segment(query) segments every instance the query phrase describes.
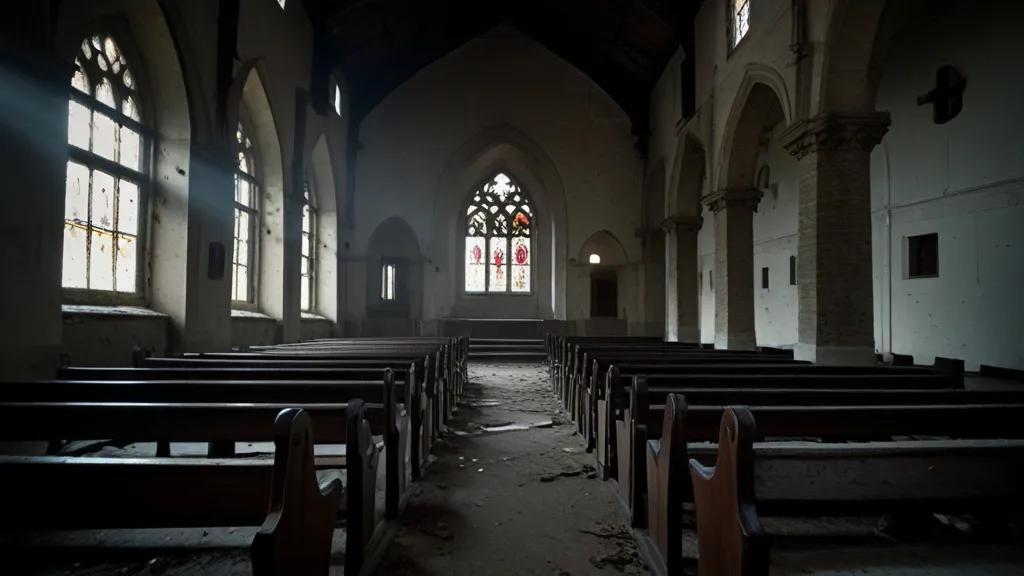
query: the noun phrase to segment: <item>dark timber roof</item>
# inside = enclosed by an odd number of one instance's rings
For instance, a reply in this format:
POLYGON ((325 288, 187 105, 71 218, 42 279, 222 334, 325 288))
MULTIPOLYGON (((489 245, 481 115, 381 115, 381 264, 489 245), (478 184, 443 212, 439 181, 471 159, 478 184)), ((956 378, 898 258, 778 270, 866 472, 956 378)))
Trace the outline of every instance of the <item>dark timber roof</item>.
POLYGON ((501 23, 510 23, 589 76, 611 96, 633 120, 633 131, 644 140, 648 129, 650 93, 678 47, 692 46, 693 16, 702 0, 305 0, 319 34, 325 39, 317 44, 333 48, 333 58, 348 82, 351 118, 358 123, 389 94, 429 64, 501 23))

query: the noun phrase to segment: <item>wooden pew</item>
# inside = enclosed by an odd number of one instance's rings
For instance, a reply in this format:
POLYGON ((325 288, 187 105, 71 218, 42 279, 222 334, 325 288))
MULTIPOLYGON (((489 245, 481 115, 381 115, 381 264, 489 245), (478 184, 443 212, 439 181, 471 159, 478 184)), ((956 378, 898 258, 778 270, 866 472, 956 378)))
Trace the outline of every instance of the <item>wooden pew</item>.
MULTIPOLYGON (((771 563, 770 535, 761 523, 761 517, 870 515, 929 512, 962 513, 1021 511, 1024 507, 1024 441, 929 442, 925 441, 843 445, 755 444, 761 436, 770 435, 760 424, 766 418, 761 412, 743 407, 726 408, 721 419, 717 457, 713 469, 695 461, 689 462, 696 502, 700 575, 768 574, 771 563)), ((859 417, 881 415, 871 426, 881 431, 883 422, 902 428, 919 419, 927 409, 900 406, 882 416, 878 408, 860 411, 859 417)), ((935 410, 933 417, 961 417, 977 423, 984 407, 960 407, 956 410, 935 410)), ((928 427, 941 429, 944 424, 964 429, 953 420, 941 420, 928 427)), ((1007 422, 990 427, 993 433, 1005 432, 1007 422)), ((835 416, 849 424, 851 412, 835 416)))
MULTIPOLYGON (((58 376, 61 380, 98 381, 246 381, 253 380, 266 382, 305 381, 353 381, 355 386, 361 386, 374 381, 382 381, 388 366, 394 363, 384 362, 379 368, 357 367, 327 368, 208 368, 204 367, 144 368, 107 368, 71 367, 60 370, 58 376)), ((411 363, 404 367, 389 368, 394 372, 396 397, 411 416, 411 470, 413 479, 420 479, 423 465, 435 439, 432 402, 434 394, 428 395, 420 384, 425 365, 420 361, 411 363)), ((307 401, 330 401, 327 396, 314 398, 302 397, 307 401)), ((115 401, 120 398, 114 397, 99 399, 105 401, 115 401)), ((75 399, 62 397, 61 400, 70 401, 75 399)), ((217 400, 230 402, 231 398, 217 400)), ((354 392, 357 396, 366 392, 354 392)))
MULTIPOLYGON (((858 440, 866 438, 890 438, 894 436, 941 435, 959 438, 1021 438, 1024 431, 1015 421, 1024 416, 1024 404, 997 404, 993 405, 937 405, 779 406, 762 406, 750 408, 763 422, 759 433, 765 437, 813 437, 836 441, 858 440)), ((642 555, 654 574, 675 574, 685 564, 682 555, 683 503, 699 498, 687 469, 687 462, 694 459, 707 463, 714 463, 717 446, 712 444, 688 446, 687 440, 715 438, 715 431, 726 406, 688 406, 682 395, 671 394, 666 402, 661 440, 647 441, 648 477, 647 531, 636 529, 642 555)), ((977 394, 972 391, 947 391, 956 394, 977 394)), ((902 391, 917 394, 921 391, 902 391)))
POLYGON ((208 439, 230 433, 240 438, 272 438, 275 444, 274 460, 159 458, 127 458, 0 456, 0 474, 9 497, 5 507, 5 526, 16 531, 260 526, 251 544, 251 561, 254 575, 329 574, 334 525, 340 511, 347 520, 345 572, 356 575, 364 566, 364 560, 382 538, 373 514, 377 463, 362 400, 355 400, 344 405, 317 408, 317 416, 292 408, 222 405, 200 418, 196 414, 214 409, 210 406, 77 404, 0 404, 0 436, 7 440, 39 440, 58 430, 69 437, 88 438, 97 434, 125 437, 208 439), (338 469, 327 473, 324 482, 317 482, 313 452, 314 426, 318 434, 346 441, 346 460, 337 463, 347 472, 344 482, 338 469))
MULTIPOLYGON (((962 378, 940 372, 907 373, 910 369, 903 367, 838 367, 842 374, 832 374, 833 367, 805 365, 798 374, 775 373, 765 374, 741 365, 731 368, 722 366, 717 373, 707 374, 647 375, 647 385, 651 388, 790 388, 901 389, 962 389, 962 378)), ((623 376, 616 365, 606 373, 605 400, 597 402, 597 460, 603 477, 617 477, 617 451, 619 446, 632 446, 628 437, 631 429, 622 416, 629 403, 629 389, 634 375, 623 376)))
POLYGON ((584 354, 584 361, 592 366, 578 378, 570 382, 570 395, 575 406, 571 411, 578 426, 578 430, 584 437, 588 452, 596 446, 597 402, 604 398, 604 378, 608 368, 613 365, 625 366, 630 365, 644 366, 649 373, 681 373, 686 366, 700 366, 704 367, 723 364, 749 364, 768 365, 772 364, 789 365, 805 365, 809 363, 781 357, 746 354, 734 354, 725 350, 720 351, 693 351, 664 353, 655 355, 631 355, 618 352, 590 359, 590 352, 584 354))
MULTIPOLYGON (((0 387, 0 401, 11 403, 49 402, 78 403, 176 403, 195 407, 208 406, 216 414, 217 405, 244 402, 263 405, 297 405, 316 404, 337 405, 357 398, 370 400, 369 422, 372 434, 384 436, 386 512, 389 518, 396 518, 411 497, 412 486, 407 477, 406 458, 411 446, 409 419, 397 406, 395 385, 392 372, 386 371, 382 381, 341 382, 323 381, 207 381, 197 380, 175 381, 43 381, 0 387)), ((224 429, 224 436, 210 436, 209 458, 222 458, 234 456, 235 443, 232 430, 224 429)), ((157 456, 169 456, 171 438, 157 438, 158 446, 157 456)), ((321 443, 344 444, 329 433, 317 433, 316 439, 321 443)), ((137 438, 121 438, 101 435, 76 439, 104 439, 142 441, 137 438)), ((46 440, 75 438, 61 435, 59 425, 46 440)), ((198 416, 202 413, 197 408, 192 412, 198 416)))

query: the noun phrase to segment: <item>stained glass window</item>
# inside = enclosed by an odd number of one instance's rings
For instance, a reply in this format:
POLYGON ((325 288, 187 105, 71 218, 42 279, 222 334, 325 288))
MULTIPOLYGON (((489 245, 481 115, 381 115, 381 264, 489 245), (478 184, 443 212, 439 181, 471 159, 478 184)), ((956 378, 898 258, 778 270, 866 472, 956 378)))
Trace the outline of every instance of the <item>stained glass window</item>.
POLYGON ((254 304, 256 287, 256 253, 259 237, 258 233, 259 221, 259 191, 253 143, 242 123, 238 122, 236 131, 237 163, 235 179, 234 241, 232 267, 232 299, 237 302, 254 304))
POLYGON ((732 47, 737 46, 749 30, 750 4, 750 0, 733 0, 732 29, 732 47))
POLYGON ((465 292, 470 293, 529 293, 532 288, 531 266, 532 262, 531 232, 534 218, 529 200, 525 192, 507 175, 499 173, 471 196, 466 212, 465 269, 465 292))
POLYGON ((69 153, 66 184, 62 286, 66 288, 132 294, 141 293, 139 273, 144 255, 141 242, 143 207, 148 184, 148 158, 152 131, 143 121, 136 78, 116 41, 109 34, 98 34, 85 39, 79 47, 69 100, 68 129, 69 153))
POLYGON ((312 312, 315 306, 316 220, 317 216, 310 184, 307 180, 304 184, 304 198, 302 224, 301 283, 301 311, 312 312))

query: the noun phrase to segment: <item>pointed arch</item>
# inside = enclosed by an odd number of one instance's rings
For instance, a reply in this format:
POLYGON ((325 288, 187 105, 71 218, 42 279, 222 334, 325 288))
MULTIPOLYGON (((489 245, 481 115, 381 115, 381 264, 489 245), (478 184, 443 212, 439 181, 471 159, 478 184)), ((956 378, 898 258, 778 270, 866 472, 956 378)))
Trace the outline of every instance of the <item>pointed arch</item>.
POLYGON ((310 169, 309 178, 313 183, 312 188, 313 201, 316 212, 314 236, 316 240, 312 247, 314 262, 312 278, 316 311, 329 319, 337 319, 338 299, 337 281, 338 259, 339 220, 337 212, 336 183, 331 158, 330 146, 325 134, 321 133, 308 156, 310 169))
POLYGON ((498 293, 531 293, 533 285, 531 271, 533 229, 537 224, 528 192, 514 177, 500 170, 486 179, 469 192, 465 204, 465 220, 463 224, 466 257, 463 261, 464 292, 477 294, 498 293))
POLYGON ((707 172, 707 157, 704 146, 700 138, 691 131, 686 130, 680 136, 677 144, 669 190, 675 204, 675 214, 684 217, 696 217, 700 215, 702 210, 700 200, 704 193, 704 188, 707 172))
POLYGON ((559 172, 546 152, 527 134, 508 124, 498 124, 482 131, 466 141, 448 161, 439 178, 434 197, 434 233, 427 247, 434 269, 433 280, 425 286, 425 305, 428 315, 444 316, 482 314, 483 308, 459 289, 463 284, 461 258, 465 245, 463 236, 454 234, 465 215, 464 202, 467 193, 489 176, 500 171, 511 174, 530 192, 534 210, 540 224, 535 231, 534 291, 532 295, 510 296, 506 306, 499 311, 492 307, 488 311, 521 318, 535 317, 564 319, 567 242, 565 188, 559 172))
POLYGON ((761 134, 766 127, 782 122, 788 125, 792 119, 792 108, 785 82, 776 71, 764 65, 754 64, 748 66, 735 98, 726 123, 720 157, 720 165, 716 189, 749 189, 754 187, 756 158, 761 134))
MULTIPOLYGON (((249 228, 254 234, 247 240, 252 242, 247 274, 252 280, 253 292, 248 294, 248 305, 276 318, 284 318, 284 214, 284 177, 282 149, 272 108, 261 74, 262 60, 256 59, 244 63, 239 69, 228 99, 234 103, 229 120, 236 142, 239 131, 248 139, 241 144, 251 144, 251 159, 255 166, 251 171, 254 190, 251 194, 255 224, 249 228)), ((244 198, 236 186, 236 202, 233 252, 237 260, 242 258, 242 250, 249 248, 241 231, 246 228, 246 219, 239 203, 244 198)), ((235 298, 235 306, 244 308, 247 304, 235 298)))
MULTIPOLYGON (((53 37, 56 54, 68 61, 74 61, 81 52, 84 40, 98 34, 111 37, 132 75, 131 80, 139 119, 147 130, 132 130, 143 136, 145 144, 139 151, 139 169, 147 176, 139 181, 137 219, 135 225, 138 237, 135 251, 138 255, 136 300, 184 323, 186 293, 188 205, 193 109, 175 41, 160 5, 156 0, 115 0, 108 2, 62 2, 57 12, 53 37)), ((120 164, 124 164, 126 148, 120 157, 120 164)), ((132 116, 130 109, 121 119, 132 116)), ((118 256, 126 256, 119 247, 118 256)), ((126 124, 115 118, 115 124, 126 124)))
POLYGON ((608 230, 601 230, 590 236, 583 244, 579 253, 577 261, 582 264, 589 263, 591 255, 597 255, 600 260, 600 264, 606 266, 617 266, 629 264, 625 248, 616 236, 608 230))
POLYGON ((422 304, 424 264, 419 241, 412 227, 402 217, 392 216, 381 222, 370 236, 367 251, 367 317, 399 317, 415 319, 422 319, 422 304))

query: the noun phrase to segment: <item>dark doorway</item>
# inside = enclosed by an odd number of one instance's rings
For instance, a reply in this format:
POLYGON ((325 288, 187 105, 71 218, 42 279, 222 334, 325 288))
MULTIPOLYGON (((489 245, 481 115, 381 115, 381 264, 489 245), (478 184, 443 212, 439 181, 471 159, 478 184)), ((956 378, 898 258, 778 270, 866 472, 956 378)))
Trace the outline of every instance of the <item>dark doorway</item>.
POLYGON ((617 292, 617 274, 612 271, 592 271, 591 276, 591 303, 590 318, 617 318, 618 313, 617 292))

